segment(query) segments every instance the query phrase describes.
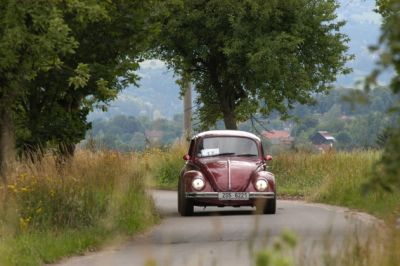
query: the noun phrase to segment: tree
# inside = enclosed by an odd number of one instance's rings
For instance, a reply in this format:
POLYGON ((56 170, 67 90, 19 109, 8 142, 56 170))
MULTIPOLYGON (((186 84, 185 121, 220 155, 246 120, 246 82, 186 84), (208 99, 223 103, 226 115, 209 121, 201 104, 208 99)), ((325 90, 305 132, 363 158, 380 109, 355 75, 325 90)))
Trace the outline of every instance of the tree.
MULTIPOLYGON (((0 1, 0 117, 0 174, 6 183, 6 171, 10 161, 14 156, 14 135, 13 108, 18 97, 22 97, 28 93, 28 84, 41 73, 45 73, 62 65, 62 57, 72 54, 77 45, 77 43, 64 19, 64 15, 73 13, 81 14, 81 10, 75 5, 76 1, 46 1, 42 0, 23 2, 16 0, 0 1)), ((91 4, 87 4, 88 9, 95 6, 91 4)), ((84 16, 81 21, 86 21, 84 16)))
POLYGON ((136 83, 138 78, 133 72, 139 68, 138 62, 141 58, 141 54, 148 48, 149 40, 156 32, 157 25, 152 17, 156 15, 155 5, 157 1, 123 0, 104 1, 97 1, 97 9, 83 3, 79 6, 87 12, 84 19, 80 13, 67 14, 63 19, 71 30, 71 35, 76 42, 73 55, 66 55, 60 59, 64 62, 59 67, 46 72, 42 72, 31 82, 27 84, 29 88, 28 93, 21 97, 21 104, 18 110, 18 125, 22 134, 18 136, 18 145, 24 149, 35 150, 48 144, 57 144, 62 154, 72 154, 76 143, 83 139, 91 124, 87 122, 87 114, 95 107, 105 108, 108 102, 114 99, 121 90, 128 84, 136 83), (84 23, 79 20, 85 19, 84 23))
POLYGON ((337 134, 336 139, 338 142, 338 146, 344 149, 348 149, 351 148, 352 138, 349 133, 345 131, 342 131, 337 134))
POLYGON ((346 73, 350 70, 343 65, 351 56, 346 55, 348 38, 338 31, 345 23, 336 20, 335 11, 338 5, 334 0, 317 1, 313 0, 266 1, 262 0, 239 1, 235 0, 183 0, 171 7, 172 15, 165 18, 162 24, 160 40, 156 50, 161 58, 165 60, 179 74, 190 73, 198 95, 199 116, 205 128, 213 125, 222 118, 227 129, 237 129, 237 121, 246 121, 253 113, 267 114, 276 109, 285 115, 294 102, 311 103, 313 92, 321 92, 328 89, 338 73, 346 73))
MULTIPOLYGON (((400 29, 398 26, 400 23, 400 0, 377 0, 377 9, 384 19, 382 27, 382 31, 379 45, 375 48, 381 48, 380 62, 380 66, 370 77, 373 82, 377 76, 382 71, 392 66, 396 72, 396 73, 391 81, 391 88, 394 93, 400 94, 400 29)), ((382 172, 377 173, 371 183, 378 184, 385 189, 391 191, 399 188, 400 184, 400 131, 399 120, 398 124, 394 126, 388 139, 386 142, 385 149, 381 161, 379 170, 382 170, 382 172)), ((399 106, 397 106, 397 113, 400 109, 399 106)))
POLYGON ((308 116, 301 120, 300 120, 292 130, 291 136, 298 137, 305 132, 310 131, 314 132, 316 128, 319 123, 319 121, 317 117, 313 116, 308 116))

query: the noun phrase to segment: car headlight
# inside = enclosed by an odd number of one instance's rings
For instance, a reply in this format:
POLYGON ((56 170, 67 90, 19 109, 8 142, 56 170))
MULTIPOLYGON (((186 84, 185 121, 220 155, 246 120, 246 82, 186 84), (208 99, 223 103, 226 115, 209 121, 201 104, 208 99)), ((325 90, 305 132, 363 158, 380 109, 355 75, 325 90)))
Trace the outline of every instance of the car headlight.
POLYGON ((192 187, 196 190, 202 190, 204 188, 205 184, 204 180, 201 178, 194 178, 192 182, 192 187))
POLYGON ((259 179, 258 181, 257 179, 255 186, 258 191, 264 191, 266 190, 268 186, 268 182, 267 181, 263 179, 259 179))

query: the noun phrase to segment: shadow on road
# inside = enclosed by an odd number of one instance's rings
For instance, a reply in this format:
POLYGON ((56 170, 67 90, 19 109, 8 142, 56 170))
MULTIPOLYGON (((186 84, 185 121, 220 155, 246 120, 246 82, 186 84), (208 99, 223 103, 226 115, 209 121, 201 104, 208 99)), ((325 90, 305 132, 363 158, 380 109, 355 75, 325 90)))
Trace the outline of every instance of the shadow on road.
MULTIPOLYGON (((252 215, 258 215, 255 213, 255 209, 249 208, 244 209, 240 208, 227 207, 223 208, 213 207, 209 207, 206 209, 198 207, 196 207, 195 211, 191 217, 198 217, 221 216, 229 216, 252 215)), ((159 211, 163 217, 181 217, 181 215, 174 209, 170 209, 168 210, 159 210, 159 211)), ((263 216, 274 216, 278 214, 284 208, 280 207, 282 208, 277 208, 277 212, 275 215, 261 214, 263 216)))
POLYGON ((208 210, 206 211, 194 212, 193 216, 228 216, 247 215, 253 215, 255 214, 254 211, 248 210, 208 210))

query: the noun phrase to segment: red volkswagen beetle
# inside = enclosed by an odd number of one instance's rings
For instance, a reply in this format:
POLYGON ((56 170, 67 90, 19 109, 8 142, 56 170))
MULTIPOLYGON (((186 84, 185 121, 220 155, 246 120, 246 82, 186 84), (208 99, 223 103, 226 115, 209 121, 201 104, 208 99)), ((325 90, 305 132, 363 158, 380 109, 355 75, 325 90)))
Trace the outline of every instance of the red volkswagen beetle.
POLYGON ((221 207, 228 206, 256 206, 257 213, 271 214, 275 214, 276 210, 276 189, 275 178, 272 173, 267 171, 266 162, 272 159, 270 155, 265 156, 263 151, 262 144, 259 138, 253 134, 244 131, 228 130, 215 130, 203 132, 193 137, 190 143, 189 152, 182 158, 187 161, 181 172, 178 187, 178 211, 183 216, 189 216, 193 214, 194 206, 217 206, 221 207))

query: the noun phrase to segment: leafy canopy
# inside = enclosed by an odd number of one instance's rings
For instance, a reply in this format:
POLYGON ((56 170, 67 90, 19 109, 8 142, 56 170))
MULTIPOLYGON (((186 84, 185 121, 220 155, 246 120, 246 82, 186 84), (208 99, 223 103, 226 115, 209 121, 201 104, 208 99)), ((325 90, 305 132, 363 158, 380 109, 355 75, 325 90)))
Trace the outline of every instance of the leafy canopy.
MULTIPOLYGON (((154 18, 158 15, 156 8, 158 1, 125 0, 77 1, 53 1, 53 6, 48 7, 58 15, 58 19, 65 29, 66 35, 71 41, 71 45, 58 44, 64 53, 57 52, 58 58, 56 67, 44 69, 35 69, 35 73, 23 87, 24 93, 19 95, 15 111, 16 115, 17 145, 23 149, 36 149, 40 146, 45 146, 50 144, 73 145, 83 139, 90 125, 87 121, 87 115, 95 107, 106 109, 106 105, 117 96, 118 92, 128 84, 136 83, 138 78, 133 72, 140 66, 141 54, 149 47, 149 41, 157 31, 157 23, 154 18)), ((38 3, 38 9, 34 11, 46 21, 47 13, 41 11, 38 3)), ((50 45, 38 43, 39 50, 50 45)), ((25 16, 30 10, 23 10, 25 16)), ((40 50, 40 54, 50 54, 40 50)), ((31 48, 33 44, 24 44, 31 48)))
POLYGON ((223 117, 226 128, 236 128, 236 122, 247 120, 254 113, 268 114, 275 109, 286 115, 293 102, 310 103, 313 92, 321 92, 329 89, 337 74, 350 71, 343 65, 352 56, 346 55, 348 38, 339 31, 345 22, 338 21, 335 12, 338 6, 335 0, 318 1, 314 0, 265 1, 261 0, 181 0, 171 7, 172 16, 166 17, 162 24, 160 43, 157 50, 161 58, 165 60, 180 74, 189 73, 198 93, 199 116, 205 128, 212 126, 223 117))

